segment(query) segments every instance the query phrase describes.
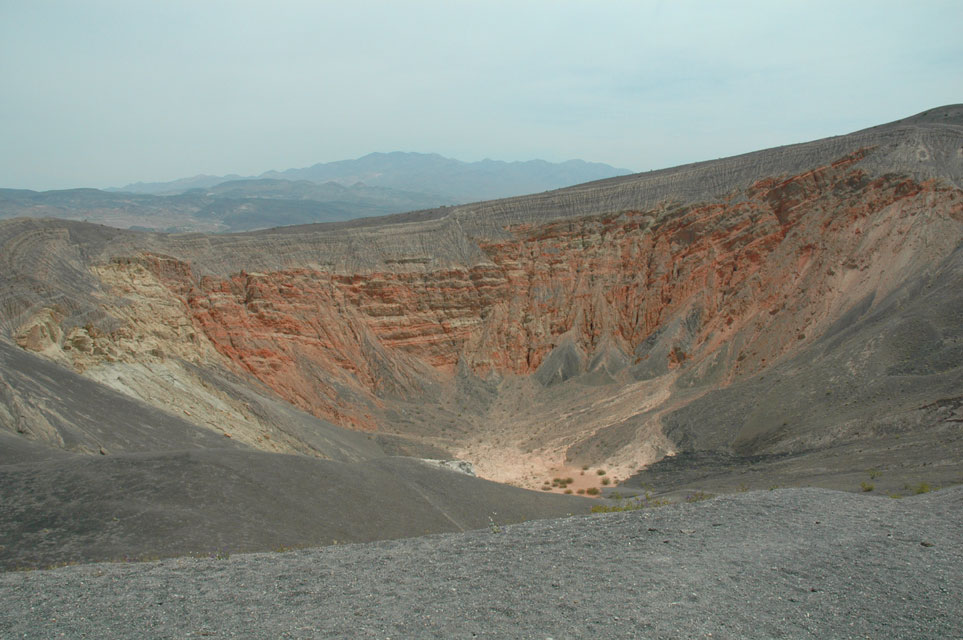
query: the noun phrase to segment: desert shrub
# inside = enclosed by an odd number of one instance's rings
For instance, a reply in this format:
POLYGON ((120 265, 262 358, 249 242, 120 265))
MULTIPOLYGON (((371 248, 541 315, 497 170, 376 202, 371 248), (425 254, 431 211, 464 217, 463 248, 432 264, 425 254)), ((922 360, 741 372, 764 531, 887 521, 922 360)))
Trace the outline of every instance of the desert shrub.
POLYGON ((865 492, 870 492, 874 490, 874 485, 871 483, 863 481, 860 485, 862 491, 865 492))
POLYGON ((584 495, 586 491, 584 490, 586 489, 578 489, 576 493, 579 495, 584 495))
POLYGON ((876 479, 881 476, 881 472, 879 470, 874 468, 867 471, 870 479, 876 479))
POLYGON ((710 499, 710 498, 714 497, 713 495, 705 492, 699 491, 695 491, 687 496, 684 500, 688 503, 693 503, 710 499))
POLYGON ((567 494, 573 494, 573 490, 571 489, 565 489, 564 493, 567 494))
POLYGON ((625 500, 613 505, 609 504, 602 504, 593 506, 591 510, 594 513, 606 513, 638 510, 648 508, 652 508, 672 504, 667 500, 659 498, 654 498, 648 493, 643 497, 639 497, 629 500, 625 500))
POLYGON ((602 478, 601 483, 604 485, 609 485, 610 483, 610 479, 606 477, 604 478, 602 478))
POLYGON ((606 471, 603 469, 598 469, 596 473, 598 474, 596 475, 602 476, 606 475, 606 471))
POLYGON ((923 494, 932 491, 931 486, 926 482, 922 482, 913 489, 915 494, 923 494))
POLYGON ((541 489, 544 491, 551 491, 551 486, 543 485, 541 489))
POLYGON ((279 553, 287 553, 299 550, 305 548, 305 545, 280 545, 274 549, 274 552, 279 553))
POLYGON ((598 495, 600 492, 598 488, 594 487, 587 488, 584 492, 588 495, 598 495))

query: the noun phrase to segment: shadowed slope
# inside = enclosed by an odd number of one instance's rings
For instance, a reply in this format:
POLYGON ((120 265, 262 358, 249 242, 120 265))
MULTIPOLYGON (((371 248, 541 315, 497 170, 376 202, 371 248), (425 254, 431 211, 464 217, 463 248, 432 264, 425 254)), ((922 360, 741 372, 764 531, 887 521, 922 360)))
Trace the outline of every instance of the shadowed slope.
POLYGON ((549 496, 486 481, 409 458, 383 458, 360 463, 346 463, 253 451, 208 449, 183 452, 74 458, 45 463, 0 466, 0 569, 45 566, 56 563, 151 558, 192 554, 209 554, 358 542, 457 531, 588 511, 589 500, 567 496, 549 496))
MULTIPOLYGON (((0 342, 0 425, 6 434, 16 433, 29 443, 81 454, 91 454, 196 448, 234 449, 241 445, 172 414, 139 402, 11 345, 0 342)), ((4 447, 0 452, 0 464, 24 462, 34 457, 26 451, 4 447)))
POLYGON ((741 486, 800 484, 852 489, 871 479, 877 491, 899 492, 924 482, 933 486, 963 482, 963 429, 963 326, 963 248, 958 248, 949 257, 902 284, 881 300, 866 299, 793 357, 754 376, 705 395, 663 418, 666 436, 677 444, 678 458, 665 460, 626 482, 629 487, 658 487, 661 492, 712 487, 716 490, 734 490, 741 486))

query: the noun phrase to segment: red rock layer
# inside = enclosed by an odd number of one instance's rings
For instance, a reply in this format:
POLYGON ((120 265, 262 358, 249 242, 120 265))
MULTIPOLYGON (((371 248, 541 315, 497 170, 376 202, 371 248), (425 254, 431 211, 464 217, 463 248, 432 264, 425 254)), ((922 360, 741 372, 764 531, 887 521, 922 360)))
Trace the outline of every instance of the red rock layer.
POLYGON ((884 245, 898 252, 900 239, 920 232, 913 220, 920 212, 937 210, 963 221, 963 200, 958 190, 895 176, 871 179, 855 165, 863 154, 858 152, 835 163, 798 176, 763 180, 722 202, 665 206, 656 210, 512 227, 510 240, 480 243, 490 263, 460 269, 352 274, 336 274, 303 269, 264 274, 239 273, 229 279, 193 278, 188 266, 168 258, 148 257, 153 269, 189 308, 195 324, 224 356, 251 373, 295 405, 341 424, 362 428, 374 427, 373 409, 384 394, 410 393, 463 362, 478 372, 532 373, 566 334, 588 354, 606 339, 630 354, 654 332, 676 318, 689 317, 688 338, 670 351, 665 364, 670 368, 707 355, 740 334, 741 353, 735 370, 758 367, 788 351, 833 312, 833 305, 844 298, 846 272, 868 268, 884 245), (863 234, 883 224, 870 243, 863 234))

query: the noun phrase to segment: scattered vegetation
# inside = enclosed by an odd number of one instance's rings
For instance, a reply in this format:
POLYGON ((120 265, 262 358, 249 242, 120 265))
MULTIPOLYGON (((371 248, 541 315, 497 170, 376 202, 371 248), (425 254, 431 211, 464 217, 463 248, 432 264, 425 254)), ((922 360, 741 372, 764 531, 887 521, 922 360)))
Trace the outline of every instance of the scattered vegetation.
POLYGON ((628 511, 659 507, 671 504, 670 500, 652 497, 650 493, 646 492, 645 496, 619 501, 615 504, 602 504, 593 506, 591 510, 594 513, 606 513, 628 511))
POLYGON ((712 494, 701 491, 696 491, 686 496, 685 502, 689 503, 693 503, 702 501, 707 500, 715 496, 712 494))
POLYGON ((868 474, 870 479, 875 479, 879 478, 882 474, 880 473, 882 472, 877 469, 873 468, 868 470, 868 474))
POLYGON ((610 483, 610 479, 606 477, 604 478, 602 478, 601 483, 604 485, 609 485, 610 483))
POLYGON ((291 546, 293 545, 280 545, 274 549, 274 553, 287 553, 306 548, 306 545, 291 546))
MULTIPOLYGON (((916 485, 905 484, 903 488, 913 494, 918 495, 928 493, 932 491, 936 491, 940 489, 940 487, 934 487, 927 482, 923 481, 916 485)), ((904 497, 904 495, 899 493, 893 493, 888 496, 895 499, 899 499, 904 497)))
POLYGON ((596 473, 598 474, 596 475, 602 476, 606 475, 606 471, 603 469, 598 469, 596 473))
MULTIPOLYGON (((562 478, 557 477, 552 480, 550 487, 555 487, 561 489, 566 489, 568 485, 574 482, 574 479, 570 477, 562 478)), ((548 484, 547 480, 544 484, 548 484)), ((543 489, 545 488, 543 485, 543 489)))
POLYGON ((585 490, 586 495, 592 495, 594 496, 599 494, 600 492, 598 488, 594 487, 590 487, 585 490))
POLYGON ((864 481, 860 484, 862 492, 869 492, 873 491, 875 487, 874 488, 874 484, 864 481))

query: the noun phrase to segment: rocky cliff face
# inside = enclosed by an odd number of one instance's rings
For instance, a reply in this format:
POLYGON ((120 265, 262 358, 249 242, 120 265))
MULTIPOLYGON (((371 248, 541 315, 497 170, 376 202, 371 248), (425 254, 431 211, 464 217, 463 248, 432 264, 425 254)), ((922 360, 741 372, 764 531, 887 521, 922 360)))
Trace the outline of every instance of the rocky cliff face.
POLYGON ((662 418, 706 394, 758 376, 803 352, 863 300, 881 300, 951 257, 963 239, 963 199, 954 154, 960 127, 915 124, 900 134, 890 129, 777 152, 771 172, 742 158, 722 162, 716 175, 701 165, 668 174, 611 181, 540 196, 370 223, 226 238, 126 235, 81 244, 82 279, 92 293, 83 303, 55 304, 50 295, 20 305, 12 337, 17 343, 158 407, 176 401, 178 384, 192 400, 185 411, 210 428, 235 433, 251 446, 303 452, 305 445, 290 437, 280 449, 278 436, 228 393, 203 387, 197 369, 225 370, 324 420, 354 429, 411 436, 469 457, 482 475, 534 486, 547 473, 579 462, 608 466, 623 476, 681 446, 664 434, 662 418), (905 167, 904 156, 922 144, 927 156, 905 167), (711 192, 691 176, 717 175, 711 192), (152 378, 166 393, 151 392, 152 378))

